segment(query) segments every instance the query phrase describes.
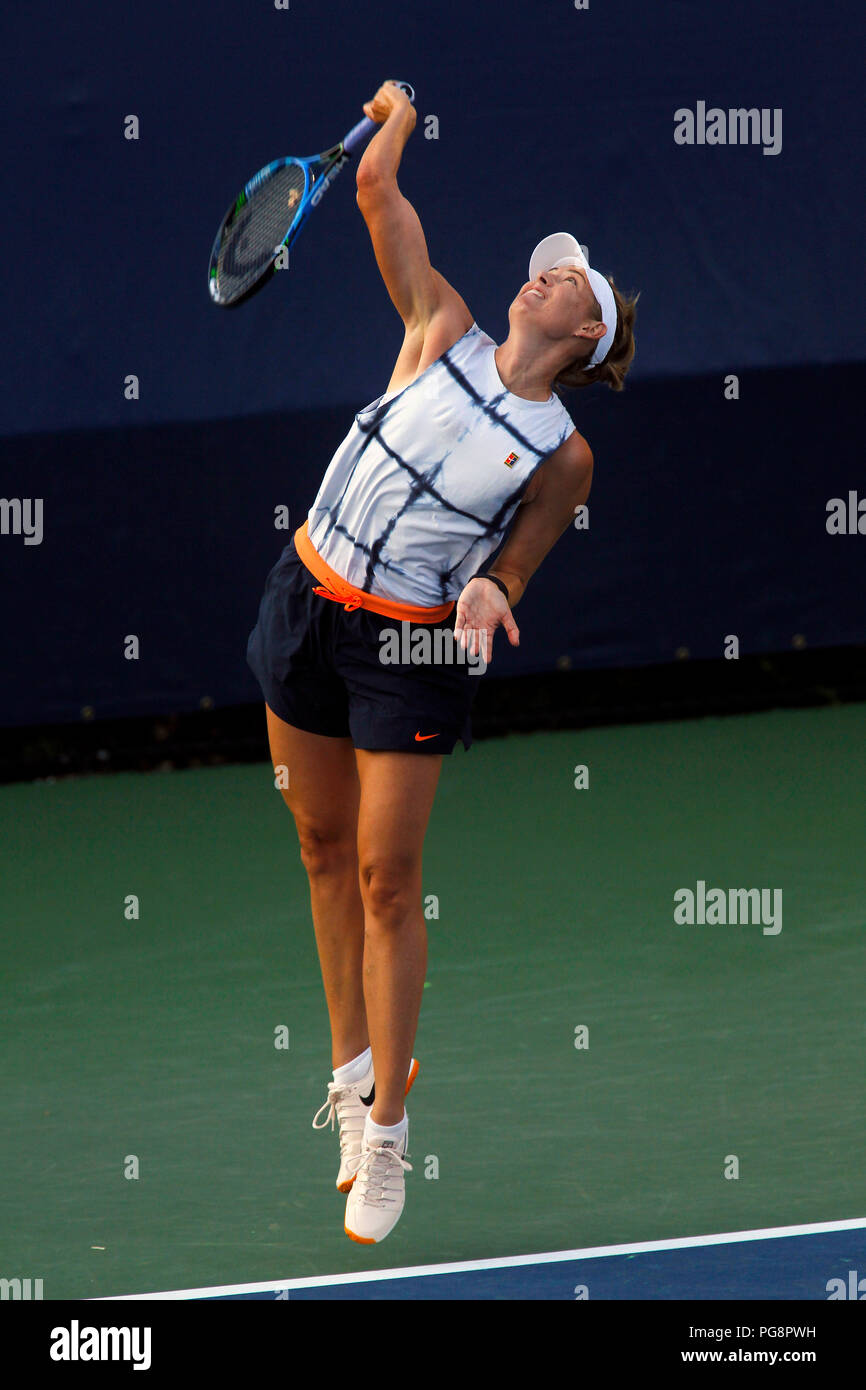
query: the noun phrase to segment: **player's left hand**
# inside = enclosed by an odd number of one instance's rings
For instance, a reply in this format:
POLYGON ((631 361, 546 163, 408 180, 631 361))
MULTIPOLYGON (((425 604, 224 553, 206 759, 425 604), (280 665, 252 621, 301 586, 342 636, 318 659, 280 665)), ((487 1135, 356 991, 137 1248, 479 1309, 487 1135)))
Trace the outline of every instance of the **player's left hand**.
POLYGON ((519 631, 510 607, 504 595, 496 585, 476 577, 465 586, 458 600, 454 633, 463 650, 468 650, 473 657, 480 654, 486 665, 491 663, 494 631, 501 626, 506 632, 511 645, 519 646, 519 631))

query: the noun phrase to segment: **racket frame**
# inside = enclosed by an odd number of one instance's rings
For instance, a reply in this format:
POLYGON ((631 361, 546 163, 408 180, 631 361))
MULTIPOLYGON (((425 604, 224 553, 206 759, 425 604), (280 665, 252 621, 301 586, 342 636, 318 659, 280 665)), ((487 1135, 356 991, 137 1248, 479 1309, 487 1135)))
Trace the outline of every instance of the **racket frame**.
MULTIPOLYGON (((290 248, 312 212, 355 151, 379 128, 379 124, 364 116, 338 143, 327 150, 308 157, 286 157, 275 160, 262 168, 250 179, 230 205, 220 225, 212 247, 208 270, 208 287, 212 302, 220 308, 234 308, 246 302, 269 282, 276 273, 281 250, 290 248), (304 172, 305 185, 300 204, 281 242, 275 246, 272 260, 244 292, 230 300, 220 299, 214 287, 217 279, 220 249, 226 232, 253 194, 280 169, 292 164, 300 166, 304 172)), ((410 84, 401 81, 397 83, 414 103, 414 91, 410 84)))

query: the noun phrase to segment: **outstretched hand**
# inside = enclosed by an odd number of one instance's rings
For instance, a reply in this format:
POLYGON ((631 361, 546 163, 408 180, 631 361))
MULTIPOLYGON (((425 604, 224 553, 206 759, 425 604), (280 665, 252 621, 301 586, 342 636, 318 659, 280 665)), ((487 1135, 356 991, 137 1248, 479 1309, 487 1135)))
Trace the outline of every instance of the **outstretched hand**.
POLYGON ((497 586, 481 578, 473 578, 464 588, 458 600, 454 633, 462 648, 474 656, 479 653, 487 666, 492 659, 492 647, 494 631, 501 626, 506 632, 512 646, 519 646, 519 631, 506 598, 497 586))
POLYGON ((388 80, 380 86, 374 97, 363 105, 363 111, 367 117, 380 124, 386 121, 392 110, 406 108, 415 111, 405 91, 393 80, 388 80))

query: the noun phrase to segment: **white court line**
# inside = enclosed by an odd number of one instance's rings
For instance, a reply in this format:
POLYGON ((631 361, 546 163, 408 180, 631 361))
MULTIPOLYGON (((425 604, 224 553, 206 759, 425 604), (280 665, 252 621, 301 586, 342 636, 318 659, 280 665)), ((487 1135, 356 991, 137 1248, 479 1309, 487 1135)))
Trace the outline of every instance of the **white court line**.
POLYGON ((846 1220, 696 1236, 654 1241, 480 1260, 262 1282, 99 1298, 92 1301, 186 1300, 250 1293, 291 1290, 498 1269, 652 1252, 825 1233, 866 1228, 866 1217, 846 1220))

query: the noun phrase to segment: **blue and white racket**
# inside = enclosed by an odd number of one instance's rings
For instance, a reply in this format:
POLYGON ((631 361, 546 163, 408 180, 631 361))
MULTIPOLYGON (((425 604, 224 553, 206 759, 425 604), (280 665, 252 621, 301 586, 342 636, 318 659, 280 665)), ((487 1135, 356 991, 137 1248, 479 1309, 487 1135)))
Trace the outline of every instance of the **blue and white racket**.
MULTIPOLYGON (((208 273, 209 291, 214 304, 224 307, 233 307, 246 300, 268 282, 279 265, 281 249, 292 245, 309 216, 351 156, 380 126, 365 116, 336 146, 315 156, 281 158, 265 166, 245 186, 228 210, 213 244, 208 273)), ((408 83, 400 81, 396 83, 414 103, 414 91, 408 83)))

